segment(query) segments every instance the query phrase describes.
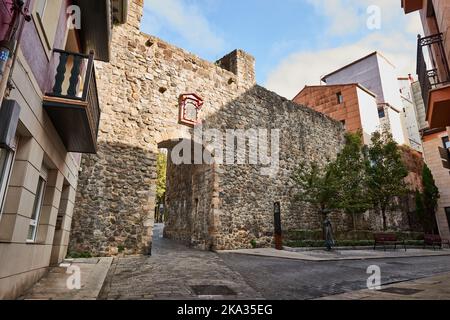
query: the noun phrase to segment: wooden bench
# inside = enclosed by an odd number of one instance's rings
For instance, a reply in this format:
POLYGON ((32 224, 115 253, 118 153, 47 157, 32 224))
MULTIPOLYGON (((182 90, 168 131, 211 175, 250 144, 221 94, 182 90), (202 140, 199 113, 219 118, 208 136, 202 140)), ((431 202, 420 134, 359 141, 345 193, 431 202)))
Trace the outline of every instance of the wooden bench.
POLYGON ((450 241, 447 239, 443 239, 438 235, 434 235, 428 234, 424 236, 424 248, 425 250, 426 246, 433 246, 434 251, 435 250, 437 245, 437 247, 442 249, 444 244, 445 244, 450 247, 450 241))
POLYGON ((374 250, 376 250, 377 245, 383 245, 384 249, 385 252, 386 250, 386 246, 389 245, 394 245, 394 249, 397 249, 397 245, 403 245, 403 246, 406 252, 407 251, 406 244, 404 240, 399 240, 396 234, 386 233, 376 233, 378 234, 374 234, 374 238, 375 242, 374 246, 374 250))

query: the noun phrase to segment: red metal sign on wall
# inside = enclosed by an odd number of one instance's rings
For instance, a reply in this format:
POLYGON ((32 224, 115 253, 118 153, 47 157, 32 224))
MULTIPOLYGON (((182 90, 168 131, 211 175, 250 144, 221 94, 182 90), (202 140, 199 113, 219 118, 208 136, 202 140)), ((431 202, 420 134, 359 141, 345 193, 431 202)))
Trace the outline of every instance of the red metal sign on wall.
POLYGON ((199 117, 199 113, 202 108, 204 103, 203 99, 193 92, 192 94, 184 94, 180 95, 179 102, 179 120, 180 124, 186 124, 184 125, 194 126, 202 121, 199 117))

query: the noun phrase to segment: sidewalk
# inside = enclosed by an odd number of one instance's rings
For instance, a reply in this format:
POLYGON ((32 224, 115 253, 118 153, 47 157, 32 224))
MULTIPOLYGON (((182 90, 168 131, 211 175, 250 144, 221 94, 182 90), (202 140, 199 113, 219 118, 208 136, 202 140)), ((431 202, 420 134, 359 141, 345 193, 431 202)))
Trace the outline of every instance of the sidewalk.
POLYGON ((318 299, 316 300, 450 300, 450 273, 422 279, 383 286, 381 290, 364 290, 326 297, 318 299))
POLYGON ((88 259, 70 259, 66 260, 58 267, 52 268, 47 275, 36 284, 32 289, 27 292, 19 299, 30 300, 97 300, 108 272, 114 258, 90 258, 88 259), (67 280, 73 275, 67 272, 68 268, 74 268, 78 267, 81 273, 81 290, 70 290, 67 286, 67 280))
POLYGON ((334 250, 330 252, 323 250, 305 250, 289 248, 285 248, 285 250, 276 250, 272 248, 264 248, 260 249, 253 249, 231 250, 218 251, 219 254, 224 253, 228 253, 248 255, 268 257, 290 259, 308 261, 330 261, 353 260, 383 259, 388 258, 404 258, 419 257, 442 256, 450 256, 450 249, 439 250, 413 249, 408 249, 406 252, 402 249, 382 251, 382 249, 378 250, 369 249, 361 250, 334 250))

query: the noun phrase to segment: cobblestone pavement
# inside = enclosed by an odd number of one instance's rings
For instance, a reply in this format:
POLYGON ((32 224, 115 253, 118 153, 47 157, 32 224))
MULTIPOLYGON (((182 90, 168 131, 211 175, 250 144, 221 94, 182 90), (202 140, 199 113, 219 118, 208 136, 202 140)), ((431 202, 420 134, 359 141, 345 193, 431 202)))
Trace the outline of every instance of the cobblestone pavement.
POLYGON ((367 268, 372 265, 380 266, 382 283, 386 284, 419 279, 445 273, 450 271, 450 256, 435 257, 383 259, 346 261, 303 261, 226 253, 219 255, 230 268, 240 273, 254 289, 262 293, 265 299, 293 299, 298 300, 319 298, 359 290, 367 289, 367 280, 370 275, 367 272, 367 268))
POLYGON ((115 259, 100 295, 100 299, 215 299, 256 299, 262 297, 248 285, 241 275, 227 267, 217 254, 211 252, 207 252, 190 249, 173 241, 161 238, 162 226, 158 224, 154 231, 153 256, 131 257, 115 259), (222 292, 227 289, 231 289, 234 292, 222 292), (203 292, 195 291, 199 290, 203 289, 203 292))
POLYGON ((319 300, 439 300, 450 300, 450 273, 440 275, 417 280, 404 282, 382 287, 380 290, 368 290, 354 291, 347 293, 322 298, 319 300))
POLYGON ((157 226, 155 232, 153 257, 131 257, 115 259, 103 288, 100 299, 242 299, 293 299, 297 300, 318 298, 366 289, 368 276, 367 268, 374 264, 381 268, 382 283, 386 284, 414 280, 450 272, 450 256, 389 258, 369 260, 320 261, 306 261, 254 256, 229 253, 216 253, 194 250, 172 241, 161 238, 162 226, 157 226), (230 295, 220 292, 224 288, 216 286, 224 286, 232 290, 236 295, 230 295), (196 286, 206 286, 207 291, 202 293, 196 291, 196 286), (220 291, 208 293, 209 286, 215 286, 211 289, 220 291))

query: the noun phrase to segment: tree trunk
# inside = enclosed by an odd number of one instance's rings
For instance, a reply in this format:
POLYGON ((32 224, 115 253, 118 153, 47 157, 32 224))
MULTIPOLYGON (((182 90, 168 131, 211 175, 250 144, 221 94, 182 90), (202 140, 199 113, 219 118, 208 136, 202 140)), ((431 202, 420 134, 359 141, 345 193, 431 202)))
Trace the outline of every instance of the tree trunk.
POLYGON ((356 215, 354 212, 351 216, 352 216, 353 231, 356 231, 357 230, 356 215))
POLYGON ((387 221, 386 212, 386 208, 382 208, 381 211, 382 209, 382 213, 383 227, 383 231, 387 231, 387 221))

